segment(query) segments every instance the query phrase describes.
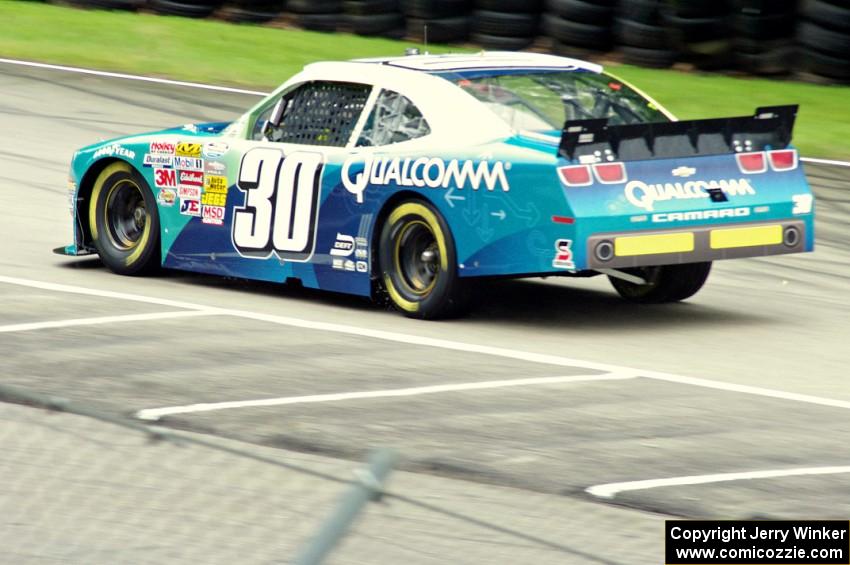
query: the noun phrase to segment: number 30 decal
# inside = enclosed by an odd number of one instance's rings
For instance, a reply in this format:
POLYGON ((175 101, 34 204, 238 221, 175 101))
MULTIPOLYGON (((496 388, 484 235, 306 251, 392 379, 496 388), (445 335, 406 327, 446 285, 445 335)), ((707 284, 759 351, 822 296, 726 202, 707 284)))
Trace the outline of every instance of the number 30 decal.
POLYGON ((321 175, 323 167, 323 155, 315 153, 298 152, 285 156, 281 150, 269 148, 255 148, 248 151, 243 157, 236 187, 245 192, 244 206, 234 208, 232 239, 234 246, 242 256, 266 259, 274 252, 279 258, 294 261, 306 261, 313 255, 321 175))

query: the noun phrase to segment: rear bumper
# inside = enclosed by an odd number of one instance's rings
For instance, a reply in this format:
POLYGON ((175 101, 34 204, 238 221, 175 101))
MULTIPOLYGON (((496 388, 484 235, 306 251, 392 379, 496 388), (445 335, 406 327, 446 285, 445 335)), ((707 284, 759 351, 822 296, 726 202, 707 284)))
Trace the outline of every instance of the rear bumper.
POLYGON ((684 229, 595 234, 587 239, 587 265, 588 269, 617 268, 690 263, 728 259, 795 253, 807 251, 807 243, 810 239, 803 220, 733 224, 718 226, 702 226, 684 229))

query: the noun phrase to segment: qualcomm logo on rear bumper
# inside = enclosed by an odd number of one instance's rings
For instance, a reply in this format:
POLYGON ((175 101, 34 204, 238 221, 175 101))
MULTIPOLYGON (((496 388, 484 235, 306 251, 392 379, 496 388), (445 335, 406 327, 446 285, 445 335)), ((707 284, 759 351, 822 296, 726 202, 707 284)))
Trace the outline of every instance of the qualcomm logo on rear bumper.
POLYGON ((508 163, 500 161, 491 162, 483 161, 476 163, 470 160, 460 161, 456 159, 448 161, 438 158, 400 158, 364 157, 363 170, 354 174, 352 179, 351 168, 360 161, 356 158, 349 159, 343 164, 341 174, 343 184, 346 190, 355 195, 358 203, 363 203, 363 193, 368 184, 384 186, 394 183, 398 186, 441 188, 455 187, 462 189, 469 186, 476 191, 483 184, 489 192, 498 188, 506 192, 510 189, 505 171, 510 168, 508 163))
POLYGON ((742 178, 737 180, 732 179, 716 181, 693 181, 657 184, 649 184, 636 180, 630 182, 625 186, 624 193, 627 200, 635 206, 648 211, 653 211, 655 202, 679 199, 709 198, 708 190, 719 189, 730 196, 749 195, 755 195, 756 192, 748 180, 742 178))

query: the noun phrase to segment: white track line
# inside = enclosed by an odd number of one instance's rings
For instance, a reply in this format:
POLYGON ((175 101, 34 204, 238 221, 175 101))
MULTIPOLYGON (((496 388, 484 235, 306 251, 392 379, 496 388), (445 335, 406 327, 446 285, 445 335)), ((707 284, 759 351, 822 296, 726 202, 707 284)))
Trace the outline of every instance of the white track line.
POLYGON ((446 384, 407 388, 300 396, 197 404, 140 410, 136 414, 137 418, 145 420, 156 420, 168 415, 215 411, 219 410, 239 408, 276 406, 309 403, 332 402, 367 399, 414 396, 441 393, 491 389, 511 387, 619 380, 635 378, 635 375, 623 375, 608 374, 604 375, 589 375, 545 377, 446 384))
POLYGON ((835 160, 822 159, 818 158, 801 157, 800 160, 806 162, 817 164, 829 165, 846 167, 850 167, 850 162, 835 160))
POLYGON ((0 63, 62 71, 106 77, 140 81, 154 83, 195 88, 232 93, 260 96, 266 96, 269 92, 264 92, 237 88, 174 80, 121 73, 74 67, 19 60, 0 58, 0 63))
POLYGON ((114 323, 136 322, 213 315, 214 311, 184 310, 175 312, 165 312, 84 318, 25 323, 0 326, 0 333, 24 332, 37 330, 62 328, 76 326, 84 326, 114 323))
POLYGON ((631 375, 681 384, 726 391, 850 410, 850 402, 771 389, 672 374, 525 351, 448 340, 374 329, 231 309, 223 309, 186 302, 161 299, 125 293, 120 293, 5 276, 0 276, 0 283, 5 283, 40 289, 170 306, 272 323, 289 327, 317 330, 400 343, 473 353, 563 367, 579 368, 623 375, 631 375))
POLYGON ((584 490, 595 497, 610 499, 622 492, 641 490, 664 487, 704 484, 733 481, 776 478, 794 476, 837 474, 850 473, 850 466, 828 466, 822 467, 794 468, 790 469, 743 472, 688 476, 627 482, 612 483, 593 486, 584 490))

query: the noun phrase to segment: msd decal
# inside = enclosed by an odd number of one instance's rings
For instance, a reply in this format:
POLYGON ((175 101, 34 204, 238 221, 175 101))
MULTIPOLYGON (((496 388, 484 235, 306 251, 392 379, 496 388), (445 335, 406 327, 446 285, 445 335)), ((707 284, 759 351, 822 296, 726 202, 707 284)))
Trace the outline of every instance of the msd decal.
POLYGON ((221 206, 212 206, 204 205, 202 209, 202 222, 206 224, 216 225, 220 226, 224 224, 225 208, 221 206))
POLYGON ((625 186, 624 193, 627 200, 636 207, 649 211, 653 211, 655 202, 682 199, 695 199, 710 198, 708 190, 719 189, 729 196, 755 195, 757 193, 748 180, 742 178, 737 180, 732 179, 716 181, 693 181, 658 184, 649 184, 636 180, 630 182, 625 186))
POLYGON ((511 167, 509 163, 498 161, 491 163, 487 161, 476 162, 469 160, 460 161, 456 159, 448 161, 438 158, 401 158, 365 157, 362 163, 363 170, 352 175, 351 170, 354 165, 359 164, 359 158, 350 158, 344 163, 342 169, 342 181, 346 190, 355 195, 358 203, 363 203, 363 193, 368 185, 385 186, 393 184, 399 187, 436 188, 469 188, 476 190, 483 186, 489 191, 500 190, 506 192, 511 189, 505 172, 511 167))
POLYGON ((154 168, 154 182, 156 187, 163 188, 176 188, 178 184, 176 171, 172 169, 168 169, 154 168))

